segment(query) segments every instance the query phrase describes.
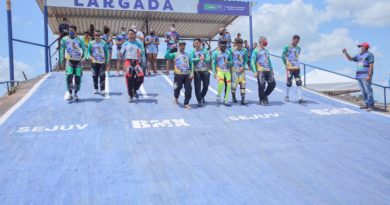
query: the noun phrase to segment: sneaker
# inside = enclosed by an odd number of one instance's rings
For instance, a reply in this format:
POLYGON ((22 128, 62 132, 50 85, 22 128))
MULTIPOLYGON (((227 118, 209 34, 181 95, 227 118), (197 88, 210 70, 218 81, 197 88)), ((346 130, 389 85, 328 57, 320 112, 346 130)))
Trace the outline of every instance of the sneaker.
POLYGON ((241 100, 241 105, 248 105, 248 101, 247 101, 244 99, 241 100))
POLYGON ((99 94, 98 88, 97 90, 96 88, 94 94, 99 94))
POLYGON ((134 101, 133 97, 129 97, 129 98, 128 102, 131 103, 135 102, 134 101))
POLYGON ((101 96, 103 97, 107 96, 106 95, 105 91, 100 91, 101 96))
POLYGON ((73 96, 71 95, 69 95, 66 100, 69 102, 73 100, 73 96))
POLYGON ((230 107, 231 105, 232 104, 228 101, 224 101, 224 105, 230 107))
POLYGON ((135 91, 134 90, 134 95, 136 99, 139 99, 139 96, 137 92, 135 91))
POLYGON ((300 104, 304 103, 303 97, 302 99, 301 97, 298 101, 299 105, 300 104))
POLYGON ((175 98, 173 103, 177 105, 178 104, 179 104, 178 100, 179 99, 175 98))
POLYGON ((285 102, 289 102, 289 96, 286 96, 285 98, 285 102))
POLYGON ((362 109, 368 109, 368 106, 366 105, 360 105, 359 108, 362 109))
POLYGON ((264 99, 260 99, 260 103, 259 104, 263 106, 266 106, 266 103, 264 99))
POLYGON ((79 99, 77 95, 78 94, 74 94, 74 96, 73 97, 76 102, 80 100, 79 99))
POLYGON ((238 102, 235 96, 233 94, 232 98, 233 98, 232 102, 233 100, 233 103, 238 103, 238 102))
POLYGON ((200 101, 199 103, 198 101, 198 105, 197 103, 198 107, 202 107, 203 103, 200 101))
POLYGON ((371 106, 367 107, 366 111, 369 112, 375 111, 373 110, 375 109, 371 106))
POLYGON ((221 97, 217 95, 217 100, 216 98, 217 103, 221 103, 221 97))
POLYGON ((206 102, 204 98, 202 100, 202 104, 205 104, 206 102))

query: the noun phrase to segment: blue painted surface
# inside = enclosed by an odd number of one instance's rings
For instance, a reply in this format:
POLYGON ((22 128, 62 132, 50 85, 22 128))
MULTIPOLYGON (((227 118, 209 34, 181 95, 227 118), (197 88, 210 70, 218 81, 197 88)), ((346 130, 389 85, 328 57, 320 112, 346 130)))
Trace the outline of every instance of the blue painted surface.
MULTIPOLYGON (((145 89, 149 95, 148 99, 141 98, 137 104, 128 104, 124 78, 110 77, 111 99, 105 99, 93 94, 91 73, 86 72, 83 77, 82 89, 79 95, 81 99, 79 103, 68 104, 63 100, 65 84, 64 73, 53 73, 30 98, 0 128, 0 204, 157 204, 377 204, 390 204, 390 118, 370 113, 362 112, 356 108, 304 91, 307 104, 283 103, 284 93, 275 91, 270 98, 271 106, 264 107, 257 105, 256 82, 247 79, 247 87, 254 93, 248 93, 247 98, 251 103, 248 107, 236 105, 230 108, 216 105, 214 94, 209 91, 207 98, 208 104, 203 108, 196 108, 194 93, 191 101, 195 109, 187 110, 173 105, 173 90, 162 76, 146 78, 145 89), (174 128, 133 129, 132 120, 161 120, 165 119, 183 119, 191 126, 174 128), (89 125, 83 130, 17 133, 20 127, 42 126, 52 128, 57 125, 73 125, 89 125), (355 113, 320 116, 309 110, 330 109, 346 108, 355 113), (228 120, 230 116, 250 116, 256 114, 263 116, 277 113, 280 117, 274 117, 236 121, 228 120)), ((211 85, 216 90, 216 82, 213 78, 211 85)), ((280 82, 277 87, 284 90, 284 85, 280 82)))

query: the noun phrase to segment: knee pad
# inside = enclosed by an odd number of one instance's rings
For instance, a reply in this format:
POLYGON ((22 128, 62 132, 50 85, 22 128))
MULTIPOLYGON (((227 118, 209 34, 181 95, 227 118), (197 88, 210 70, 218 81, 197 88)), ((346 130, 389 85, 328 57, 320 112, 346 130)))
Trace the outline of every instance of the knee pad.
POLYGON ((296 85, 298 86, 302 86, 302 80, 300 79, 298 80, 296 80, 296 85))
POLYGON ((287 87, 292 87, 292 82, 293 81, 289 80, 287 82, 287 87))

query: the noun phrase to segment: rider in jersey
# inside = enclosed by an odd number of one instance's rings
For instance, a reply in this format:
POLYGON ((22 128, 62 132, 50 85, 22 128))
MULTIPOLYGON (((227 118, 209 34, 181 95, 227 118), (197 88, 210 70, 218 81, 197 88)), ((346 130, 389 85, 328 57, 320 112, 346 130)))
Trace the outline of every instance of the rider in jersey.
POLYGON ((80 89, 81 85, 82 70, 81 63, 84 60, 86 52, 85 46, 83 40, 77 36, 76 31, 77 33, 77 28, 74 24, 69 27, 69 35, 64 37, 61 41, 60 56, 60 64, 62 64, 65 55, 66 65, 66 75, 67 89, 69 93, 67 100, 69 102, 73 100, 78 101, 79 99, 77 94, 80 89), (73 85, 73 78, 75 82, 73 85))
POLYGON ((134 97, 138 98, 137 90, 139 89, 143 82, 144 78, 144 74, 141 65, 142 54, 144 53, 143 47, 140 42, 136 40, 136 31, 130 30, 128 33, 128 39, 122 46, 120 52, 121 55, 125 61, 126 75, 125 75, 127 87, 129 98, 129 103, 134 103, 134 97))

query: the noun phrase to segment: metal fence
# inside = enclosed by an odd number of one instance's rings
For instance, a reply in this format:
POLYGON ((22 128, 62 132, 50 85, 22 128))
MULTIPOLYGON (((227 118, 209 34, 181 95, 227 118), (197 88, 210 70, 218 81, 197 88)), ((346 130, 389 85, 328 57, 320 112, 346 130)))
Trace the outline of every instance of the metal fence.
MULTIPOLYGON (((303 67, 303 74, 304 78, 303 83, 304 87, 308 87, 306 85, 306 77, 307 69, 309 68, 316 69, 327 72, 337 75, 342 76, 347 78, 352 79, 357 81, 355 77, 353 77, 340 73, 326 69, 311 65, 306 63, 300 62, 300 63, 303 67)), ((390 86, 385 86, 380 84, 374 83, 372 83, 372 86, 374 86, 382 90, 383 92, 384 105, 384 109, 387 110, 387 90, 390 90, 390 86)), ((277 55, 271 54, 269 55, 280 59, 283 57, 277 55)))

